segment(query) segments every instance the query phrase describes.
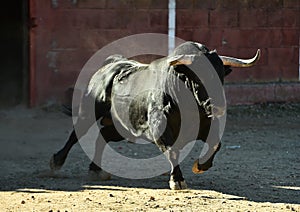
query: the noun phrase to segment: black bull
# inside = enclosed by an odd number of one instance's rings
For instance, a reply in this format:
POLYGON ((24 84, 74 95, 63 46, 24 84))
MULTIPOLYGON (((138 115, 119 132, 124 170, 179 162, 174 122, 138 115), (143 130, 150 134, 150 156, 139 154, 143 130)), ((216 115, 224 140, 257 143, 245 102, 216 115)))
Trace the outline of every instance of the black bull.
MULTIPOLYGON (((250 67, 259 59, 259 50, 254 58, 245 60, 222 56, 218 56, 215 51, 210 51, 203 45, 193 42, 186 42, 177 47, 168 57, 156 60, 149 64, 142 64, 118 55, 111 56, 104 62, 103 67, 96 72, 91 79, 79 106, 78 119, 64 147, 52 157, 50 164, 52 170, 60 169, 64 162, 71 148, 89 129, 97 120, 102 125, 100 131, 102 136, 106 142, 112 141, 129 140, 141 137, 155 143, 160 150, 164 152, 171 165, 170 178, 170 189, 185 189, 186 185, 180 169, 178 160, 180 149, 188 142, 192 140, 201 140, 206 142, 214 115, 210 97, 203 84, 196 73, 201 71, 196 65, 198 60, 204 57, 208 59, 222 84, 225 76, 231 72, 231 67, 250 67), (189 111, 190 118, 196 115, 200 120, 196 136, 189 138, 189 128, 181 128, 182 114, 180 103, 187 100, 179 94, 187 90, 193 95, 198 111, 189 108, 189 104, 184 104, 184 109, 189 111), (186 135, 182 141, 175 145, 180 131, 187 131, 186 135)), ((98 142, 96 144, 96 151, 93 162, 89 166, 90 172, 102 179, 107 179, 111 176, 95 164, 100 164, 105 142, 98 142)), ((211 167, 215 154, 220 148, 220 140, 216 135, 212 155, 203 163, 199 164, 199 160, 195 161, 192 169, 194 173, 202 173, 211 167)))

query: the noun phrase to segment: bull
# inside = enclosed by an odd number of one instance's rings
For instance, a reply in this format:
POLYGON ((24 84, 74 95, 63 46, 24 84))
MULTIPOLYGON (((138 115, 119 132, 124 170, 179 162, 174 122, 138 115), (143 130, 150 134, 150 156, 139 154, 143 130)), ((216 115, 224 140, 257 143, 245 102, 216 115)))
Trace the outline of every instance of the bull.
MULTIPOLYGON (((204 57, 210 62, 220 82, 224 84, 224 77, 230 73, 232 67, 249 67, 254 65, 260 56, 260 51, 251 59, 244 60, 225 56, 219 56, 215 51, 211 51, 204 45, 194 42, 185 42, 177 47, 169 56, 155 60, 149 64, 143 64, 119 55, 113 55, 106 59, 102 67, 91 78, 80 103, 78 113, 78 118, 64 147, 52 156, 50 166, 52 170, 59 170, 64 163, 71 148, 89 129, 96 121, 101 124, 100 132, 105 142, 137 139, 141 137, 157 145, 160 150, 164 152, 171 166, 169 185, 171 189, 183 189, 188 188, 178 163, 180 151, 190 140, 188 139, 207 141, 208 136, 214 116, 210 97, 202 81, 195 72, 201 72, 203 67, 197 67, 197 61, 204 57), (197 111, 193 110, 189 111, 190 117, 197 115, 200 120, 197 134, 195 138, 183 137, 185 141, 175 146, 175 142, 181 129, 181 113, 178 102, 178 98, 183 90, 190 91, 197 103, 197 111), (179 81, 183 82, 184 86, 179 86, 179 81)), ((202 173, 211 167, 215 156, 221 146, 219 136, 214 136, 213 152, 207 160, 202 163, 197 159, 191 168, 194 173, 202 173)), ((102 179, 109 179, 111 175, 100 168, 95 162, 100 160, 105 143, 96 142, 96 152, 93 160, 89 166, 89 172, 95 173, 102 179)), ((71 113, 71 109, 66 108, 71 113)))

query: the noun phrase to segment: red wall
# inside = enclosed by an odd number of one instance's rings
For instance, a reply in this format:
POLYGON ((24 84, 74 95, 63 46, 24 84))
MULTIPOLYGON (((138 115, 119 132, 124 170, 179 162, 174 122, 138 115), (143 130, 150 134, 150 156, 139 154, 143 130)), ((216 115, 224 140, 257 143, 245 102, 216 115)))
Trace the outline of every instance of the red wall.
MULTIPOLYGON (((162 0, 41 0, 30 0, 30 12, 34 23, 31 32, 31 105, 37 105, 49 102, 60 102, 66 88, 75 83, 78 74, 85 63, 98 49, 111 42, 122 37, 138 33, 154 32, 168 34, 168 0, 162 0)), ((298 80, 299 59, 300 13, 300 0, 253 0, 249 1, 225 0, 177 0, 176 5, 177 20, 176 27, 176 36, 186 40, 194 40, 205 44, 211 49, 216 49, 220 55, 229 55, 244 58, 252 57, 259 47, 262 51, 262 58, 255 67, 244 70, 235 69, 233 73, 227 78, 227 83, 246 83, 294 81, 298 80)), ((235 85, 226 90, 236 95, 235 85)), ((229 100, 233 104, 237 103, 229 94, 229 100)), ((248 103, 253 100, 247 99, 248 103)))
POLYGON ((198 1, 188 0, 177 1, 177 36, 198 41, 203 42, 212 49, 216 48, 219 54, 230 55, 241 57, 252 57, 259 47, 262 51, 262 57, 258 65, 248 70, 235 70, 227 80, 231 82, 261 82, 285 80, 283 81, 298 80, 298 75, 299 61, 300 12, 299 8, 300 0, 253 0, 249 1, 229 0, 218 1, 204 0, 198 1))

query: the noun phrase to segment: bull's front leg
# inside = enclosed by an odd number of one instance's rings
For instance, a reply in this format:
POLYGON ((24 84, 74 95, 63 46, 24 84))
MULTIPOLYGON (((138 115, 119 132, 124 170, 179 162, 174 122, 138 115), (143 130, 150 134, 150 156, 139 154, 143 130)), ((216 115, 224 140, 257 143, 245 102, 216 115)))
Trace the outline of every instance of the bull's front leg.
POLYGON ((208 169, 212 167, 214 158, 216 154, 220 149, 221 147, 221 143, 218 143, 213 149, 212 147, 213 151, 212 149, 213 152, 211 156, 208 160, 203 163, 202 162, 200 165, 199 160, 196 160, 193 165, 192 169, 193 173, 197 174, 201 174, 208 170, 208 169))
POLYGON ((210 168, 212 167, 214 158, 216 154, 220 149, 221 147, 219 131, 219 121, 220 120, 216 119, 212 121, 212 122, 209 130, 206 131, 210 131, 209 135, 205 139, 201 138, 206 141, 207 148, 204 154, 198 159, 194 162, 192 169, 193 173, 198 174, 200 174, 206 171, 210 168))
POLYGON ((173 190, 187 189, 187 184, 186 184, 179 166, 179 151, 181 146, 175 143, 176 137, 174 132, 177 126, 181 125, 175 123, 179 123, 178 120, 170 119, 169 121, 164 114, 158 113, 152 113, 149 117, 149 125, 151 128, 150 132, 156 144, 159 148, 166 156, 171 166, 169 186, 173 190))
POLYGON ((170 179, 169 183, 170 189, 174 190, 187 189, 187 185, 184 179, 181 171, 179 165, 179 150, 174 150, 171 148, 165 152, 168 159, 171 165, 170 179))

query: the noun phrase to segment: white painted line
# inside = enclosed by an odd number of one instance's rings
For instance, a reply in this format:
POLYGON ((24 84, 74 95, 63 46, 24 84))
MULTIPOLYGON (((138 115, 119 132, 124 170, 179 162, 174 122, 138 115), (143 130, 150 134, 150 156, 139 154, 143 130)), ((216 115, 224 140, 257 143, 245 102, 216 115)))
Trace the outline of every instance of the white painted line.
POLYGON ((169 55, 172 52, 175 47, 175 39, 176 21, 176 0, 169 0, 168 9, 169 13, 168 14, 168 49, 169 55))

